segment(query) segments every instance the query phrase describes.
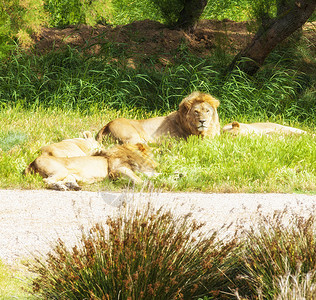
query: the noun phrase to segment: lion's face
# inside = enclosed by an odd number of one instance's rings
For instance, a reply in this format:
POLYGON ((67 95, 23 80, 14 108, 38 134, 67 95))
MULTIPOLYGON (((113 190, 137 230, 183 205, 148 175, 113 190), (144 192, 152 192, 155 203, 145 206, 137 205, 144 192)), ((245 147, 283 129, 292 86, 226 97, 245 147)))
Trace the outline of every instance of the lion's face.
POLYGON ((187 134, 192 135, 211 136, 215 136, 220 134, 220 127, 218 114, 217 109, 219 105, 219 101, 210 95, 198 92, 194 92, 190 94, 190 95, 183 99, 179 105, 179 117, 180 115, 182 126, 186 129, 187 134))
POLYGON ((214 107, 213 107, 209 104, 205 102, 197 102, 192 105, 186 116, 187 122, 187 124, 190 128, 191 133, 197 135, 202 135, 209 130, 210 126, 213 121, 214 117, 217 113, 214 107))

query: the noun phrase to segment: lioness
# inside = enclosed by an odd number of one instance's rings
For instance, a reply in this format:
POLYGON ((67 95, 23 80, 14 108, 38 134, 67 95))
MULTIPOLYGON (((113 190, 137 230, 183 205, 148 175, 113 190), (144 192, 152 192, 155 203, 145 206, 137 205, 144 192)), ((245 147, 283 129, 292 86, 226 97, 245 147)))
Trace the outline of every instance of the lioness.
POLYGON ((76 138, 63 140, 60 142, 47 145, 41 148, 41 155, 45 156, 64 157, 88 156, 95 153, 101 149, 101 145, 95 140, 90 131, 84 131, 83 134, 84 138, 76 138))
POLYGON ((235 135, 240 135, 257 134, 257 135, 277 133, 284 134, 301 134, 306 133, 306 131, 292 127, 288 126, 281 125, 276 123, 262 122, 264 123, 252 123, 248 124, 240 123, 235 121, 231 123, 226 125, 221 130, 225 133, 229 133, 235 135))
POLYGON ((139 143, 135 145, 133 144, 117 145, 109 149, 100 151, 96 156, 68 157, 39 156, 25 169, 25 174, 33 173, 37 173, 43 177, 49 188, 60 190, 79 190, 80 188, 77 181, 92 183, 108 177, 114 178, 121 175, 125 175, 137 184, 142 183, 142 180, 133 172, 138 171, 144 172, 145 174, 152 173, 158 164, 152 159, 152 155, 148 146, 139 143))
POLYGON ((191 135, 207 136, 212 137, 220 134, 220 127, 217 109, 219 105, 219 101, 210 95, 195 91, 181 101, 178 111, 175 111, 166 116, 153 118, 142 120, 134 120, 123 118, 116 119, 110 122, 101 129, 96 136, 96 140, 101 142, 104 135, 109 135, 121 143, 139 143, 156 142, 161 136, 165 136, 186 138, 191 135))

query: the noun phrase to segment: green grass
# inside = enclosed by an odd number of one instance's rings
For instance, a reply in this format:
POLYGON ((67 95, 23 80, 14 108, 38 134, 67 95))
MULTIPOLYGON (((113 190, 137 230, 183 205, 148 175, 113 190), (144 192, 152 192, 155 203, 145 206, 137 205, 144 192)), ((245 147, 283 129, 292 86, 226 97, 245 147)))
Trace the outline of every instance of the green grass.
MULTIPOLYGON (((116 25, 128 24, 136 20, 141 20, 148 19, 158 21, 167 24, 174 23, 177 19, 177 17, 182 8, 183 1, 146 0, 142 0, 135 2, 124 0, 114 0, 112 3, 112 15, 109 21, 111 24, 116 25), (160 9, 161 6, 164 9, 160 9)), ((243 21, 248 20, 252 17, 249 12, 250 11, 251 3, 246 0, 217 0, 208 3, 203 12, 202 19, 214 19, 221 20, 226 18, 236 21, 243 21)))
MULTIPOLYGON (((316 172, 314 166, 316 155, 316 139, 310 134, 302 136, 265 136, 233 137, 224 135, 214 139, 208 139, 202 140, 196 137, 190 137, 187 141, 171 139, 166 139, 160 143, 151 145, 156 159, 160 164, 157 170, 161 175, 150 180, 154 187, 166 191, 238 192, 316 192, 316 172)), ((3 136, 9 136, 17 132, 26 139, 9 149, 2 150, 0 164, 0 188, 45 188, 41 178, 37 176, 26 176, 22 174, 25 167, 37 157, 39 149, 44 145, 68 138, 80 137, 83 131, 90 130, 94 135, 105 124, 112 119, 121 116, 135 118, 155 116, 155 114, 142 114, 138 111, 124 111, 106 110, 84 115, 77 111, 68 111, 41 109, 34 111, 27 111, 16 108, 2 111, 0 115, 0 124, 3 136)), ((83 186, 87 190, 118 190, 125 189, 128 185, 128 181, 124 179, 115 181, 105 180, 100 183, 83 186)), ((312 133, 311 128, 303 127, 312 133)), ((299 126, 298 122, 290 124, 299 126)), ((222 120, 223 124, 229 120, 222 120)))
POLYGON ((16 146, 23 144, 27 139, 27 137, 25 133, 19 132, 9 131, 5 133, 3 131, 0 135, 0 147, 3 151, 7 151, 16 146))
POLYGON ((161 180, 157 179, 159 184, 166 189, 181 191, 180 190, 214 192, 281 192, 316 191, 316 174, 314 170, 314 163, 316 156, 315 145, 315 139, 310 136, 298 137, 265 136, 261 137, 254 136, 233 138, 229 136, 215 139, 202 141, 192 136, 187 142, 167 142, 161 149, 161 171, 164 175, 161 180), (175 172, 180 174, 180 178, 176 176, 175 172))
POLYGON ((2 262, 0 261, 0 300, 11 299, 36 299, 28 293, 29 289, 29 279, 19 271, 15 271, 11 269, 2 262))

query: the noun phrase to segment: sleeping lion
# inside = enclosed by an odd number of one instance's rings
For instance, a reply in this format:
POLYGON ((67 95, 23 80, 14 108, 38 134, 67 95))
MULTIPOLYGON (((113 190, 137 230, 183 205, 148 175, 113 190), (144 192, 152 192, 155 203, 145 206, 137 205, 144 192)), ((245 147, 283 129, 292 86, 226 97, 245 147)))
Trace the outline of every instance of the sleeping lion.
POLYGON ((113 120, 104 126, 98 133, 96 137, 97 141, 102 142, 103 136, 108 135, 121 143, 138 143, 157 142, 160 137, 165 136, 185 138, 191 135, 197 135, 203 137, 213 137, 220 134, 220 127, 217 109, 219 105, 219 101, 210 95, 196 91, 192 93, 181 101, 179 105, 179 110, 173 112, 166 116, 158 117, 142 120, 135 120, 123 118, 113 120))
POLYGON ((101 149, 101 145, 95 140, 90 131, 84 131, 83 134, 83 138, 76 138, 63 140, 60 142, 47 145, 41 148, 41 155, 45 156, 64 157, 88 156, 96 153, 101 149))
POLYGON ((125 176, 137 185, 143 182, 134 172, 139 171, 147 175, 152 174, 158 164, 153 160, 152 155, 148 146, 141 144, 126 144, 124 145, 118 145, 106 150, 101 150, 96 156, 66 157, 40 156, 33 161, 26 169, 24 174, 37 173, 45 179, 43 179, 49 188, 60 190, 80 190, 78 182, 92 183, 108 177, 114 178, 120 176, 125 176))
POLYGON ((296 128, 288 126, 286 126, 275 123, 264 122, 260 123, 252 123, 248 124, 240 123, 235 121, 231 123, 226 125, 221 129, 225 133, 229 133, 235 135, 242 135, 255 134, 259 135, 266 134, 271 134, 275 133, 284 134, 302 134, 306 133, 306 131, 296 128))

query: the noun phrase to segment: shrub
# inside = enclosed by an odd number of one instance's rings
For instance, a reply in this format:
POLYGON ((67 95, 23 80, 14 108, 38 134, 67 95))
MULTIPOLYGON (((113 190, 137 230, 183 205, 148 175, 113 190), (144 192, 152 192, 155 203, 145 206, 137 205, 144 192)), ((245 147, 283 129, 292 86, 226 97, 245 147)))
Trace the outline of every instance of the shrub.
POLYGON ((316 271, 301 274, 299 269, 295 274, 290 274, 293 272, 289 271, 284 275, 274 280, 275 288, 279 290, 275 299, 278 300, 286 300, 309 299, 316 299, 316 271))
MULTIPOLYGON (((245 284, 242 286, 245 291, 250 290, 255 296, 263 295, 265 299, 281 299, 290 299, 288 298, 283 298, 290 289, 297 294, 299 292, 307 294, 311 292, 315 293, 316 251, 316 234, 315 230, 316 220, 314 215, 307 218, 299 217, 292 217, 289 221, 288 211, 283 212, 275 214, 272 218, 268 218, 259 224, 258 228, 253 227, 247 234, 247 243, 246 243, 243 257, 244 273, 243 279, 245 284), (299 289, 305 287, 305 291, 299 289), (295 279, 297 281, 295 287, 295 279)), ((249 292, 245 293, 249 296, 249 292)))
POLYGON ((229 242, 225 243, 218 241, 218 232, 212 232, 207 239, 200 229, 202 225, 190 220, 189 216, 175 219, 170 212, 153 211, 148 204, 146 209, 133 211, 129 209, 116 218, 109 218, 106 226, 98 224, 92 227, 88 234, 83 234, 80 245, 75 246, 70 251, 60 239, 45 261, 38 258, 31 269, 39 275, 33 281, 34 292, 45 298, 68 299, 190 299, 194 296, 206 294, 216 295, 227 286, 227 278, 221 274, 226 273, 231 251, 237 244, 234 238, 229 242))

